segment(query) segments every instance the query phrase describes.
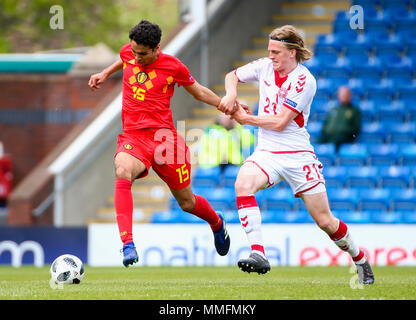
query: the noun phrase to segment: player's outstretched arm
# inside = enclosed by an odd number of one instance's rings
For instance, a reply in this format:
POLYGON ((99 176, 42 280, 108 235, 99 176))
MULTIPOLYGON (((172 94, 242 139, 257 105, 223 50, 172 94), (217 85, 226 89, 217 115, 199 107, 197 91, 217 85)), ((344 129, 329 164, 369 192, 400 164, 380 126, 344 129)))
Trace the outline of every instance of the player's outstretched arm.
POLYGON ((96 91, 95 90, 100 88, 99 84, 100 84, 104 83, 109 76, 115 72, 123 68, 123 61, 119 58, 117 61, 99 73, 92 75, 89 80, 88 85, 92 91, 96 91))
POLYGON ((283 131, 287 126, 297 115, 295 112, 287 108, 282 108, 282 112, 278 115, 256 116, 247 114, 241 105, 237 101, 236 103, 239 107, 237 111, 233 113, 231 117, 239 123, 243 125, 250 125, 260 127, 271 130, 279 131, 283 131))
POLYGON ((217 107, 219 104, 221 100, 214 92, 198 83, 196 80, 192 85, 186 86, 183 87, 196 99, 200 101, 211 105, 217 107))
POLYGON ((235 104, 237 96, 237 91, 238 79, 234 71, 232 71, 227 74, 225 78, 225 85, 226 95, 222 98, 220 103, 217 108, 221 111, 228 115, 231 114, 237 110, 235 104))

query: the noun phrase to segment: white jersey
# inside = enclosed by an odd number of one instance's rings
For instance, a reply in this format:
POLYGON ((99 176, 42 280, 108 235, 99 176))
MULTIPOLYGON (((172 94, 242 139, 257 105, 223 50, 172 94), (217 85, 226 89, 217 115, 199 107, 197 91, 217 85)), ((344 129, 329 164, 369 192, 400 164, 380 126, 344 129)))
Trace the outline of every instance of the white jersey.
POLYGON ((310 143, 310 137, 306 129, 307 122, 309 117, 311 104, 316 91, 316 81, 314 77, 305 66, 298 64, 296 68, 285 77, 280 78, 278 74, 273 68, 272 61, 268 58, 262 58, 238 68, 235 73, 240 82, 258 82, 259 88, 259 103, 258 116, 271 115, 277 115, 281 113, 283 107, 286 107, 296 112, 298 116, 288 124, 286 128, 282 131, 271 130, 263 128, 259 128, 258 133, 258 144, 256 150, 265 150, 273 152, 300 151, 314 151, 313 147, 310 143))

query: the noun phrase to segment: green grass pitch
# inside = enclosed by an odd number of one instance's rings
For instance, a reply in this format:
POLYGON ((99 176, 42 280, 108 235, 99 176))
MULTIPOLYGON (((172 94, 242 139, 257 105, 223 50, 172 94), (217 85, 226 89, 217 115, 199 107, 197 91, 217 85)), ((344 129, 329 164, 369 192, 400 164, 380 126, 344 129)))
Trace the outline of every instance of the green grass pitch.
POLYGON ((374 267, 375 285, 365 286, 361 289, 354 280, 354 276, 349 267, 272 267, 271 272, 265 275, 243 273, 236 267, 144 267, 136 266, 128 268, 121 267, 103 268, 85 266, 85 278, 79 285, 66 285, 61 289, 52 289, 49 283, 49 267, 38 268, 29 266, 18 268, 2 266, 0 270, 0 300, 47 300, 51 299, 56 300, 124 300, 128 299, 149 300, 329 300, 416 300, 416 267, 374 267))

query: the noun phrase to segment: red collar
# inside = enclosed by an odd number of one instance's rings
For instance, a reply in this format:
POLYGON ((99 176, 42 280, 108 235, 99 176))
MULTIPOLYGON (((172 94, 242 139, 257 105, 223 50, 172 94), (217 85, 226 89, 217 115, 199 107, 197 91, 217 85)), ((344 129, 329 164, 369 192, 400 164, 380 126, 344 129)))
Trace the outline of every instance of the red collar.
POLYGON ((283 76, 285 77, 280 77, 277 71, 276 70, 274 71, 275 75, 275 82, 278 87, 281 88, 282 84, 287 80, 288 76, 289 75, 283 76))

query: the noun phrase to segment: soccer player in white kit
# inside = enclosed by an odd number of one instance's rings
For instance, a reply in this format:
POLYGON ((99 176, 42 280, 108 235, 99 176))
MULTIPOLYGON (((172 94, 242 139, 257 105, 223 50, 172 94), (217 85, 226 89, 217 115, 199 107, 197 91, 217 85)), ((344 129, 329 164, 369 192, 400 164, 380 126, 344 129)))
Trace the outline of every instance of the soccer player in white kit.
POLYGON ((248 157, 241 167, 235 183, 239 218, 248 238, 252 251, 249 257, 238 262, 238 266, 245 272, 257 272, 262 275, 271 269, 265 254, 261 231, 261 214, 254 194, 262 189, 272 186, 283 180, 288 182, 295 196, 303 200, 309 213, 320 228, 325 231, 340 249, 349 253, 356 265, 360 283, 365 284, 374 284, 374 276, 370 265, 364 253, 354 242, 346 224, 332 215, 329 205, 322 171, 323 167, 315 154, 306 129, 312 101, 316 91, 316 79, 302 63, 313 55, 305 46, 301 34, 292 26, 286 25, 271 32, 268 46, 269 56, 249 63, 227 74, 225 78, 226 95, 222 99, 218 109, 230 115, 240 123, 259 127, 258 134, 258 145, 252 155, 248 157), (259 107, 257 116, 248 114, 237 102, 237 82, 257 82, 259 86, 259 107), (235 111, 236 104, 240 107, 235 111))

